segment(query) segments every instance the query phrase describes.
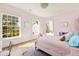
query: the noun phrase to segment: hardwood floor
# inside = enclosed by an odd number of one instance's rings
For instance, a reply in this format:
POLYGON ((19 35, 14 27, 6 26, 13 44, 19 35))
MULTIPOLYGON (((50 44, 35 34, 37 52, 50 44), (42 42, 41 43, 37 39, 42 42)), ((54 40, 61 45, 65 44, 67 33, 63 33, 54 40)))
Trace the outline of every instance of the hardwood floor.
MULTIPOLYGON (((10 53, 10 56, 50 56, 50 55, 40 50, 35 50, 35 40, 32 40, 30 41, 19 44, 15 45, 13 45, 10 53)), ((8 51, 8 48, 10 47, 5 47, 7 48, 3 48, 3 51, 8 51)))
MULTIPOLYGON (((29 47, 34 45, 35 41, 35 39, 33 40, 31 40, 24 42, 14 45, 12 45, 12 48, 21 47, 29 47)), ((10 47, 6 47, 2 48, 2 51, 10 49, 8 48, 10 47)))

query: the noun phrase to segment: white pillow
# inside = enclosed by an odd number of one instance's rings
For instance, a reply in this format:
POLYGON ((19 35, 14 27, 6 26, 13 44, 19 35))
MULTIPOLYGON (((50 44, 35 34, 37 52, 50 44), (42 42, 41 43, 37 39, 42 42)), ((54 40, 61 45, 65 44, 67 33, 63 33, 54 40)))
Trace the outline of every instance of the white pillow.
POLYGON ((74 33, 68 32, 70 33, 65 34, 65 40, 67 41, 69 36, 73 34, 74 33))

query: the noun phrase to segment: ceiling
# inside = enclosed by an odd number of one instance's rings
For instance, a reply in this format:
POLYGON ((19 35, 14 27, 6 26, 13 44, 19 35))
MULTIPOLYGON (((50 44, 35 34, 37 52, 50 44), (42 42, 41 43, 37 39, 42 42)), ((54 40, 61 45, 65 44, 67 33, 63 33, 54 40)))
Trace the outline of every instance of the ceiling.
POLYGON ((65 13, 75 12, 79 10, 79 4, 75 3, 71 4, 64 3, 66 4, 62 3, 64 4, 60 3, 49 3, 47 8, 43 8, 45 9, 41 8, 41 4, 39 3, 10 3, 9 5, 16 7, 25 11, 33 14, 38 16, 47 17, 58 15, 65 13))

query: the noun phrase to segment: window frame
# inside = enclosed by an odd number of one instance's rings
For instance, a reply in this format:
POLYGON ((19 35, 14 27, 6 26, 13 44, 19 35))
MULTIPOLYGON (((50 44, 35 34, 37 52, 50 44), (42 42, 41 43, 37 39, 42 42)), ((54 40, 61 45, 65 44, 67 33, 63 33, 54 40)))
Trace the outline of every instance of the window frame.
POLYGON ((7 13, 1 13, 1 18, 0 23, 1 21, 0 25, 1 29, 0 27, 1 31, 1 34, 0 32, 1 38, 2 39, 9 39, 20 38, 21 36, 21 17, 13 14, 7 13), (3 19, 2 20, 3 16, 3 15, 7 15, 11 16, 18 17, 19 23, 19 29, 20 27, 19 32, 19 36, 16 36, 3 38, 3 31, 2 27, 3 27, 2 23, 3 19))

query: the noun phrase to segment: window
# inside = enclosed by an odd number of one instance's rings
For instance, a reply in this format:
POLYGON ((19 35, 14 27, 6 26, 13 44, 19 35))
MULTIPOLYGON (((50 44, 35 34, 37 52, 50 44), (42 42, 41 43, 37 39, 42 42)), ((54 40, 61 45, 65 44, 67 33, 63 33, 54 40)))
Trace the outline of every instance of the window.
POLYGON ((21 22, 20 19, 21 21, 20 17, 12 15, 6 14, 2 14, 2 38, 9 38, 16 37, 20 37, 21 33, 21 22))
POLYGON ((53 32, 53 22, 51 21, 49 21, 49 28, 50 32, 53 32))
POLYGON ((46 25, 46 33, 53 33, 53 21, 49 21, 46 25))

